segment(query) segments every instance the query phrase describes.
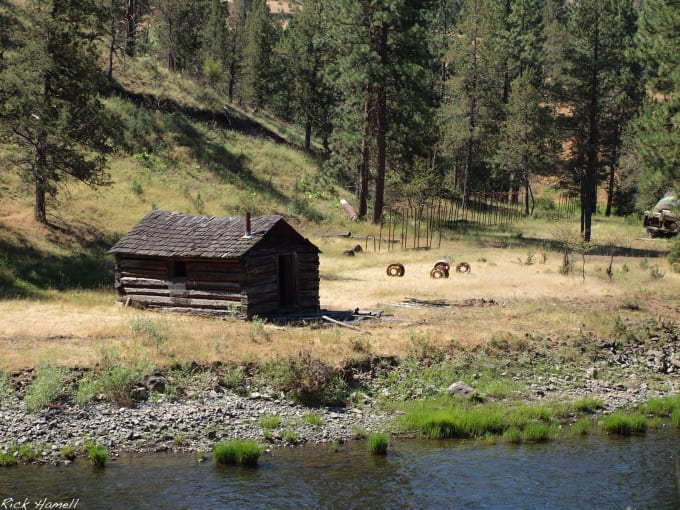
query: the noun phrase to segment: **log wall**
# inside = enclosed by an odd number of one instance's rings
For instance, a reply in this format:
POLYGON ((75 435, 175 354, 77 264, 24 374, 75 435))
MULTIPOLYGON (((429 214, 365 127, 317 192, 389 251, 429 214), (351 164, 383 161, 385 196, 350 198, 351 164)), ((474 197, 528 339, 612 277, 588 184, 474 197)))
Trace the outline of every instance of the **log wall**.
POLYGON ((186 270, 186 277, 172 278, 173 260, 123 256, 117 256, 115 271, 115 283, 118 293, 118 301, 127 305, 220 315, 234 315, 250 319, 256 315, 264 318, 294 311, 315 312, 319 311, 319 258, 317 252, 295 252, 295 262, 297 275, 296 286, 296 303, 284 310, 280 306, 278 253, 270 249, 250 254, 242 259, 216 260, 183 260, 186 270))

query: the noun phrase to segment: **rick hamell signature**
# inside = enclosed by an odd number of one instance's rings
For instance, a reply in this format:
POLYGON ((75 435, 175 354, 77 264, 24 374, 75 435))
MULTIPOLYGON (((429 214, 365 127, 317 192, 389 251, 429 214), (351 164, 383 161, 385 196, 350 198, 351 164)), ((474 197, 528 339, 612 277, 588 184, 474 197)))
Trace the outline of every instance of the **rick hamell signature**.
POLYGON ((23 499, 17 499, 10 497, 0 500, 0 510, 67 510, 77 509, 80 500, 79 498, 75 498, 68 501, 53 501, 48 498, 34 499, 25 498, 23 499))

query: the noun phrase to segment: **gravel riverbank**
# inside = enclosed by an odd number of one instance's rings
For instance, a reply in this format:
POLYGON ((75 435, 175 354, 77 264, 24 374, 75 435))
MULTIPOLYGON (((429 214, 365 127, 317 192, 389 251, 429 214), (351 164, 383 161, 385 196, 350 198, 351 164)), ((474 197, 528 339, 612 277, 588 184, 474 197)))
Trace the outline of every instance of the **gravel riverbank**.
MULTIPOLYGON (((362 380, 363 390, 344 407, 312 407, 291 403, 280 393, 244 388, 238 393, 210 384, 187 395, 170 397, 162 393, 153 393, 153 397, 123 406, 102 400, 81 407, 67 399, 34 413, 27 413, 22 391, 0 399, 0 453, 26 445, 40 452, 38 461, 58 463, 65 462, 61 451, 64 446, 80 452, 88 440, 107 448, 112 455, 122 451, 143 452, 182 451, 209 452, 216 442, 236 438, 253 439, 273 447, 310 443, 344 442, 369 433, 393 430, 394 415, 380 410, 378 400, 401 400, 445 393, 448 388, 420 382, 423 369, 396 365, 384 369, 392 372, 390 377, 377 376, 375 370, 353 375, 362 380), (277 417, 275 425, 265 428, 263 423, 267 417, 277 417)), ((632 344, 626 349, 611 349, 602 344, 587 362, 575 361, 554 366, 548 363, 538 367, 532 355, 525 357, 523 366, 512 356, 495 358, 495 372, 500 380, 517 383, 510 395, 483 395, 486 400, 504 400, 532 402, 571 401, 587 398, 598 398, 603 404, 602 414, 621 409, 633 409, 653 398, 675 395, 680 391, 680 359, 674 341, 653 347, 632 344)), ((13 377, 24 381, 24 388, 30 383, 30 373, 13 377)), ((474 388, 479 375, 474 373, 467 380, 474 388)), ((452 373, 449 384, 459 379, 452 373)))

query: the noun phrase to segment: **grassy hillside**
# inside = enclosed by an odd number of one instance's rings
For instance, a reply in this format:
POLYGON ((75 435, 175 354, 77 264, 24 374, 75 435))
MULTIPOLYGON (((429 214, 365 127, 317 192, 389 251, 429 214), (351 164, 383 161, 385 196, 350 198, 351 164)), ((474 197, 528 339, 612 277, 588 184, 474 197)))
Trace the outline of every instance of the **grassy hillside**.
POLYGON ((210 215, 282 214, 292 223, 315 231, 321 223, 340 229, 345 220, 338 206, 340 190, 332 184, 319 179, 318 164, 314 157, 296 149, 294 132, 267 119, 257 119, 233 107, 227 107, 216 97, 195 84, 149 64, 129 63, 126 74, 117 73, 118 86, 105 101, 108 108, 118 116, 121 124, 120 139, 125 148, 110 159, 111 185, 95 189, 73 182, 60 189, 57 197, 48 202, 48 218, 51 228, 41 226, 32 220, 32 188, 11 171, 3 172, 0 183, 0 297, 37 295, 47 289, 92 288, 111 285, 111 262, 104 252, 151 209, 210 215))

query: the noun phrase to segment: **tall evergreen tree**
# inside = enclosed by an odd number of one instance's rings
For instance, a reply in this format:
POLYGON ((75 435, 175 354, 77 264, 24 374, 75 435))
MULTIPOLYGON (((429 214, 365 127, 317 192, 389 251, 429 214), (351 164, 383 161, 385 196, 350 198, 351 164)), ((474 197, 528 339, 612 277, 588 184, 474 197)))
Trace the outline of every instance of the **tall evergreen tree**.
POLYGON ((211 0, 210 5, 201 40, 201 45, 203 53, 203 75, 211 86, 215 87, 221 82, 225 81, 228 50, 228 34, 227 29, 228 7, 227 3, 220 0, 211 0))
POLYGON ((464 206, 467 207, 474 181, 480 183, 489 182, 490 172, 487 162, 492 156, 490 132, 497 126, 497 119, 493 118, 501 98, 498 75, 494 73, 493 60, 489 54, 489 42, 493 37, 491 27, 488 22, 492 18, 488 0, 465 0, 457 29, 459 33, 453 37, 449 51, 449 62, 450 76, 447 86, 447 101, 444 107, 445 123, 444 144, 449 150, 452 163, 452 186, 461 193, 464 206))
POLYGON ((545 106, 545 97, 536 86, 536 79, 528 69, 519 75, 511 84, 506 113, 506 117, 501 127, 498 149, 496 153, 496 163, 514 177, 513 181, 519 183, 524 187, 525 204, 525 214, 530 214, 530 197, 531 193, 530 180, 531 176, 541 172, 551 161, 553 151, 548 139, 550 120, 549 112, 545 106))
POLYGON ((336 120, 334 134, 336 144, 345 144, 345 152, 351 165, 359 169, 359 214, 363 216, 367 213, 369 167, 373 167, 374 196, 372 222, 379 222, 382 216, 388 160, 393 163, 399 159, 408 163, 418 152, 427 153, 422 137, 418 136, 419 128, 426 132, 433 123, 433 97, 429 72, 434 68, 428 31, 426 26, 427 10, 434 4, 425 0, 414 1, 398 0, 381 1, 373 0, 336 0, 329 9, 333 30, 332 37, 337 49, 334 68, 330 74, 335 87, 342 95, 342 104, 335 110, 339 115, 336 120), (350 132, 352 126, 359 139, 350 132))
POLYGON ((318 0, 306 0, 303 7, 298 6, 284 33, 276 53, 279 57, 278 66, 279 83, 278 94, 285 95, 287 99, 282 107, 284 117, 294 120, 303 126, 305 134, 304 147, 308 152, 311 148, 312 131, 316 130, 326 140, 330 132, 329 111, 333 101, 333 96, 323 79, 323 71, 328 62, 330 44, 327 38, 327 31, 324 20, 325 2, 318 0))
POLYGON ((607 137, 608 130, 621 127, 623 122, 620 116, 615 118, 614 112, 620 109, 625 101, 620 98, 621 86, 622 67, 631 70, 633 64, 624 57, 632 48, 630 20, 635 18, 631 0, 583 0, 568 6, 568 21, 569 35, 565 57, 570 70, 563 84, 564 100, 573 107, 573 115, 570 119, 574 130, 576 143, 574 157, 574 165, 580 177, 581 191, 582 235, 585 241, 591 241, 592 216, 596 210, 598 184, 604 176, 603 151, 610 152, 620 144, 620 138, 607 137), (611 125, 606 125, 611 118, 611 125))
POLYGON ((243 57, 243 52, 245 41, 245 23, 252 4, 252 0, 234 0, 231 5, 227 22, 228 37, 226 58, 228 74, 228 81, 227 94, 230 103, 234 100, 237 90, 241 80, 243 57))
POLYGON ((0 74, 0 143, 13 145, 13 150, 6 155, 11 158, 10 165, 18 170, 34 187, 35 195, 34 216, 37 221, 47 224, 46 195, 56 195, 60 184, 71 178, 96 186, 107 183, 106 155, 111 149, 107 128, 110 124, 97 94, 97 84, 101 82, 98 61, 97 37, 101 34, 101 13, 93 0, 29 0, 26 5, 26 19, 31 21, 30 26, 24 26, 16 41, 18 47, 5 57, 5 67, 0 74))
POLYGON ((208 0, 196 0, 188 3, 182 0, 156 0, 156 12, 155 23, 168 69, 175 71, 188 71, 195 76, 199 76, 202 64, 200 59, 201 37, 208 8, 208 0))
POLYGON ((279 34, 267 4, 266 0, 254 0, 252 8, 246 18, 243 51, 241 97, 250 105, 254 107, 261 107, 265 105, 269 91, 272 72, 271 55, 279 34))
POLYGON ((638 40, 641 60, 644 64, 647 81, 648 94, 639 116, 634 123, 634 148, 637 156, 636 161, 641 171, 641 193, 645 200, 642 206, 649 207, 662 194, 672 188, 680 191, 680 68, 678 55, 680 55, 680 9, 676 1, 670 0, 646 0, 639 18, 640 27, 638 40))

